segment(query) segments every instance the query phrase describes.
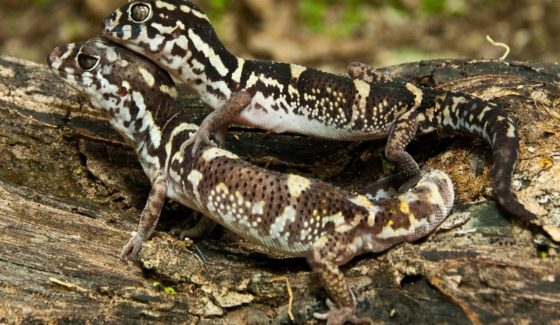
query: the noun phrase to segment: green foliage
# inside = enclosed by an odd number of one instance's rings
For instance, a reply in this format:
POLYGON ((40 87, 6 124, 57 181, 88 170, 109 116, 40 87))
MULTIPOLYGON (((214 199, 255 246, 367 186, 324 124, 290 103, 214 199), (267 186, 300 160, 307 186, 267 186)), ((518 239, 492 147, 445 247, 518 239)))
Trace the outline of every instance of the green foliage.
POLYGON ((32 0, 32 5, 34 6, 41 7, 45 7, 53 1, 51 0, 32 0))
POLYGON ((216 20, 220 20, 221 18, 226 12, 229 6, 230 2, 230 0, 207 0, 207 1, 209 8, 209 14, 211 19, 216 20))
POLYGON ((299 3, 299 10, 305 25, 314 32, 335 36, 341 36, 343 37, 351 35, 355 30, 365 19, 362 8, 361 1, 357 0, 351 0, 342 2, 331 0, 301 0, 299 3), (330 24, 325 21, 327 11, 335 6, 340 7, 340 13, 337 20, 334 24, 330 24))
POLYGON ((446 7, 446 0, 422 0, 421 3, 421 11, 426 14, 439 14, 443 13, 446 7))

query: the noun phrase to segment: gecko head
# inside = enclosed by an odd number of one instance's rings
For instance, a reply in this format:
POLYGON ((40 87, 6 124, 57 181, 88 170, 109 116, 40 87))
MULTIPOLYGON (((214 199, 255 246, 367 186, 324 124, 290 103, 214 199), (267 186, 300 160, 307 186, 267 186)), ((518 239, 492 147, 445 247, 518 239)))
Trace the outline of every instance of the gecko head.
MULTIPOLYGON (((48 56, 48 63, 52 71, 75 89, 87 96, 94 107, 109 113, 110 118, 129 120, 141 116, 131 116, 132 107, 150 107, 176 96, 176 91, 171 77, 165 72, 149 61, 122 47, 99 38, 95 38, 85 42, 72 43, 55 48, 48 56)), ((144 110, 136 109, 137 115, 144 110)))
POLYGON ((102 25, 102 32, 103 36, 151 59, 164 68, 176 69, 183 65, 183 61, 192 56, 192 42, 206 41, 210 39, 213 41, 217 40, 213 28, 206 15, 194 4, 189 1, 181 0, 142 0, 140 1, 131 1, 117 9, 106 18, 102 25))

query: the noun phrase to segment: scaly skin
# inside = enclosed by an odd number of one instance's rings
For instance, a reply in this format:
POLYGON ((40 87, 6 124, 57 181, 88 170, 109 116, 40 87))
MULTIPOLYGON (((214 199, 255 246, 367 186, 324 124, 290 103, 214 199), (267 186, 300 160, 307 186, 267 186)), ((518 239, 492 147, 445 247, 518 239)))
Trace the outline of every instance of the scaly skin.
MULTIPOLYGON (((213 147, 203 147, 193 155, 190 147, 183 146, 197 130, 197 126, 187 123, 181 110, 175 108, 176 89, 169 75, 154 64, 126 49, 99 39, 94 39, 87 42, 70 44, 54 49, 48 59, 52 70, 66 82, 86 95, 94 107, 106 113, 112 126, 133 146, 143 167, 151 182, 152 188, 139 222, 137 234, 123 247, 122 258, 134 257, 154 230, 166 197, 198 211, 230 230, 251 241, 286 255, 306 257, 312 269, 319 277, 334 302, 332 309, 322 316, 331 324, 341 324, 347 321, 358 323, 369 322, 370 318, 358 318, 355 314, 355 300, 338 266, 365 252, 380 252, 402 241, 412 241, 427 235, 439 225, 450 212, 454 197, 453 186, 446 174, 434 170, 426 172, 414 187, 402 194, 371 201, 366 196, 347 192, 326 183, 296 175, 274 172, 249 164, 230 152, 213 147)), ((241 92, 231 102, 249 102, 251 97, 241 92)), ((381 195, 384 191, 374 186, 369 190, 381 195)))
POLYGON ((245 60, 230 53, 219 40, 207 16, 192 2, 181 0, 146 0, 130 2, 118 9, 104 21, 102 32, 104 36, 149 58, 191 87, 215 111, 202 125, 195 140, 195 152, 200 143, 208 144, 211 132, 232 122, 242 123, 274 132, 289 132, 336 140, 356 140, 388 138, 385 150, 387 158, 414 184, 418 177, 420 169, 415 161, 405 150, 409 142, 419 133, 431 132, 437 129, 446 129, 475 135, 482 138, 492 147, 494 160, 492 169, 494 193, 501 206, 511 214, 526 222, 537 220, 535 215, 518 202, 511 189, 511 182, 519 150, 518 132, 515 122, 497 105, 469 95, 426 88, 407 83, 400 83, 372 74, 372 70, 362 64, 354 64, 349 67, 350 77, 335 75, 296 65, 266 61, 245 60), (240 92, 249 94, 251 100, 246 106, 227 105, 231 98, 240 92))

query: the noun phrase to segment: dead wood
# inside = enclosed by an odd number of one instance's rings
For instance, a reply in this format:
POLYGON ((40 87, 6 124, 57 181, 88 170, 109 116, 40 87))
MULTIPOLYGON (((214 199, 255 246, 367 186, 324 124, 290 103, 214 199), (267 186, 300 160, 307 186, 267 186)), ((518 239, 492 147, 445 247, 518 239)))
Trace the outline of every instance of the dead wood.
MULTIPOLYGON (((287 276, 294 292, 295 323, 314 323, 311 312, 324 310, 326 295, 310 272, 304 260, 272 258, 223 229, 200 241, 184 243, 166 233, 173 227, 190 218, 190 210, 168 203, 157 233, 143 248, 140 264, 124 264, 117 256, 134 228, 149 187, 133 153, 85 101, 48 71, 46 66, 0 56, 0 257, 0 323, 53 323, 64 322, 127 323, 146 322, 224 324, 288 323, 288 298, 285 281, 274 281, 274 277, 287 276)), ((549 234, 534 233, 501 213, 492 200, 489 171, 492 156, 484 143, 464 136, 447 139, 426 138, 411 145, 411 151, 420 162, 448 171, 455 183, 459 201, 448 225, 421 243, 401 245, 384 254, 363 256, 343 268, 356 294, 360 315, 370 315, 381 323, 437 324, 527 323, 542 324, 560 320, 560 262, 557 245, 550 238, 560 239, 560 66, 551 64, 489 61, 433 61, 401 65, 380 71, 388 75, 434 87, 457 90, 503 103, 518 120, 522 137, 521 155, 514 181, 520 200, 539 215, 549 234)), ((329 181, 355 190, 391 171, 383 159, 383 141, 350 144, 312 140, 296 136, 267 134, 244 128, 233 128, 228 141, 229 148, 255 163, 283 171, 289 170, 329 181)), ((192 113, 192 121, 199 122, 208 111, 195 98, 184 96, 184 108, 192 113)))

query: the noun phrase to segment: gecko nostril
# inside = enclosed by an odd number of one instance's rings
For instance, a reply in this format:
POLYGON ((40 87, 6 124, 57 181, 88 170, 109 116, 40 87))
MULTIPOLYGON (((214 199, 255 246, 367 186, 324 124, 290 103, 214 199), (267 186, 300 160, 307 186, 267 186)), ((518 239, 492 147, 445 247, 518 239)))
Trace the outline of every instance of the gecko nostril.
POLYGON ((56 47, 58 48, 53 49, 50 54, 49 54, 47 59, 48 63, 49 66, 52 67, 54 62, 58 60, 60 56, 61 52, 61 48, 60 47, 56 47))

